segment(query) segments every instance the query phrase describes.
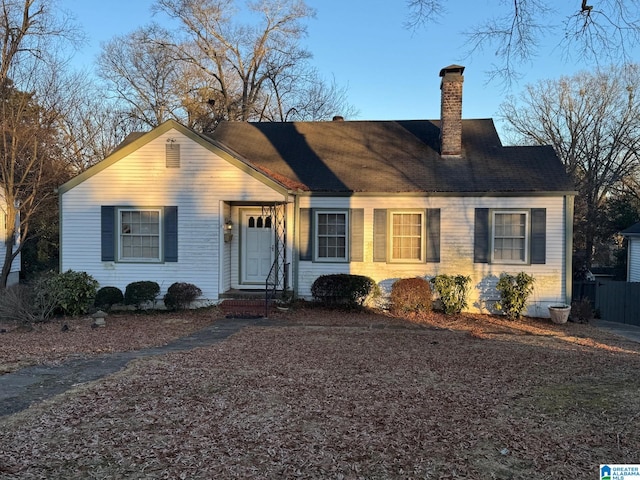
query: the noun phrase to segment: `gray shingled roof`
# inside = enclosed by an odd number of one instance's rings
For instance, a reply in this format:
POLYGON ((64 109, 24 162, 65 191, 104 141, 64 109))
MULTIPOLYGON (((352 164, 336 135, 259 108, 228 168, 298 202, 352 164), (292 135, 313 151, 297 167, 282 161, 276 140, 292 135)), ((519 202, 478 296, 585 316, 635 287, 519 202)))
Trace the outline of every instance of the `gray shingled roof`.
POLYGON ((463 155, 459 158, 442 158, 439 154, 439 121, 420 120, 402 121, 355 121, 268 123, 223 122, 208 137, 239 155, 259 169, 277 179, 284 179, 303 190, 341 193, 362 192, 398 193, 405 192, 450 193, 475 192, 566 192, 575 189, 553 149, 545 146, 511 147, 502 146, 492 119, 463 120, 463 155))
POLYGON ((640 235, 640 222, 639 222, 626 229, 621 232, 620 233, 624 236, 636 236, 640 235))

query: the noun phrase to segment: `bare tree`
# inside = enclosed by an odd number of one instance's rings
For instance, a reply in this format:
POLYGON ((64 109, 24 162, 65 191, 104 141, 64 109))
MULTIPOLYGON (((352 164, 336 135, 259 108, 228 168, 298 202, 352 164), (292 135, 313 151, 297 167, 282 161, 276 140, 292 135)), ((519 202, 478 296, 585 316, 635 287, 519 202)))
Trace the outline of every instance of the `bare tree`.
POLYGON ((338 115, 348 119, 358 116, 358 110, 348 102, 346 88, 338 86, 335 81, 329 83, 324 80, 316 69, 303 64, 283 74, 269 75, 270 88, 268 90, 271 97, 266 104, 259 121, 305 121, 326 120, 338 115))
POLYGON ((544 81, 528 86, 518 99, 511 98, 501 106, 501 112, 508 124, 507 129, 523 143, 548 144, 553 146, 557 154, 576 183, 579 193, 576 205, 576 244, 584 249, 586 265, 590 266, 597 229, 602 220, 600 216, 601 208, 609 194, 622 186, 631 177, 639 172, 640 162, 640 103, 637 94, 640 88, 640 69, 636 64, 621 69, 613 67, 593 73, 583 73, 570 77, 544 81))
MULTIPOLYGON (((500 14, 483 20, 466 32, 470 55, 479 50, 489 48, 496 53, 497 63, 492 66, 491 75, 509 83, 516 76, 519 66, 529 61, 540 52, 541 41, 554 37, 565 55, 574 55, 578 58, 598 64, 617 62, 626 63, 631 60, 631 49, 640 42, 640 0, 603 0, 599 1, 575 0, 568 2, 559 2, 548 0, 513 0, 509 2, 500 2, 500 14)), ((444 0, 406 0, 409 11, 407 26, 415 28, 442 18, 446 12, 444 0)))
POLYGON ((76 40, 74 29, 64 19, 53 14, 54 3, 47 0, 0 0, 0 176, 4 212, 6 220, 5 251, 0 278, 0 287, 6 286, 12 263, 20 251, 28 235, 31 220, 54 196, 54 189, 66 167, 56 162, 58 150, 56 124, 58 120, 60 92, 57 88, 58 84, 60 64, 56 53, 61 41, 67 42, 76 40))
POLYGON ((121 103, 104 98, 104 89, 83 74, 72 74, 64 81, 65 101, 61 109, 57 124, 61 161, 70 166, 71 171, 77 174, 107 157, 123 140, 130 132, 148 129, 149 124, 142 120, 140 116, 133 114, 130 109, 124 109, 121 103))
POLYGON ((236 3, 231 0, 206 0, 199 2, 184 0, 157 0, 157 8, 180 22, 186 36, 183 42, 170 44, 174 56, 195 67, 200 75, 198 96, 203 100, 203 92, 207 97, 207 103, 214 109, 216 114, 227 120, 244 121, 264 118, 264 114, 277 94, 270 90, 276 78, 286 75, 310 58, 310 54, 300 47, 299 41, 307 33, 303 21, 315 14, 302 0, 263 0, 246 3, 246 9, 257 19, 256 23, 242 24, 235 22, 236 3))
POLYGON ((174 19, 179 27, 174 33, 152 25, 105 44, 99 59, 99 71, 114 99, 136 119, 146 126, 155 126, 168 118, 173 118, 199 131, 212 131, 221 120, 248 121, 320 120, 336 114, 353 115, 356 110, 346 102, 346 89, 324 81, 310 64, 311 55, 299 45, 306 32, 305 21, 315 14, 302 0, 265 0, 241 2, 237 0, 156 0, 153 10, 174 19))
POLYGON ((170 42, 168 32, 157 25, 151 25, 124 36, 116 37, 101 47, 102 51, 98 59, 98 75, 107 82, 109 89, 114 95, 113 99, 124 105, 131 117, 146 127, 154 127, 170 118, 183 121, 185 115, 180 96, 176 91, 176 83, 181 75, 181 67, 177 59, 172 57, 164 46, 170 42))

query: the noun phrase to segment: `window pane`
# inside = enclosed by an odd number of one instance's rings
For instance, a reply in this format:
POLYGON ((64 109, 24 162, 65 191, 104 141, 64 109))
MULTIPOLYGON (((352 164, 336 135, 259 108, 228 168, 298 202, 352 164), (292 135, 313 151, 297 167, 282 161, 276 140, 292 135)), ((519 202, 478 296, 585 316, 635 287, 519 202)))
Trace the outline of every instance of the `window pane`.
POLYGON ((120 230, 120 258, 125 259, 143 259, 160 260, 160 212, 156 210, 128 210, 120 212, 121 225, 120 230))
POLYGON ((526 225, 527 215, 523 213, 496 213, 494 216, 494 260, 512 262, 522 262, 526 261, 526 225))
POLYGON ((346 259, 346 234, 347 236, 346 224, 347 216, 343 213, 318 213, 316 218, 317 224, 317 252, 318 258, 333 259, 331 258, 346 259))
POLYGON ((392 215, 392 258, 404 260, 421 260, 422 256, 422 214, 418 213, 398 213, 392 215))

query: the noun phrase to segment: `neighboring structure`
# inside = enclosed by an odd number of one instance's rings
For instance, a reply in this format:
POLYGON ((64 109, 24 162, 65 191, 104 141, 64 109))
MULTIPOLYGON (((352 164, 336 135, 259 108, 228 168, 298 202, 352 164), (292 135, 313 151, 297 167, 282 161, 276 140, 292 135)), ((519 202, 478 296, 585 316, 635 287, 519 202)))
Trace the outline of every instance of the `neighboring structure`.
MULTIPOLYGON (((0 244, 2 247, 0 250, 0 256, 3 262, 6 252, 7 228, 8 217, 4 205, 6 205, 4 195, 0 192, 0 244)), ((19 252, 15 258, 14 258, 11 266, 11 270, 7 279, 7 286, 15 285, 19 283, 19 280, 21 268, 21 255, 19 252)), ((16 234, 17 240, 13 248, 14 253, 19 247, 19 234, 16 234)), ((19 233, 20 219, 16 219, 16 226, 19 233)))
POLYGON ((627 259, 627 282, 640 282, 640 222, 619 233, 626 238, 628 242, 627 259))
POLYGON ((132 281, 156 280, 164 291, 175 281, 192 282, 202 289, 204 298, 215 303, 231 289, 264 289, 266 282, 308 298, 313 281, 322 274, 349 273, 368 275, 386 287, 399 278, 441 274, 463 274, 472 276, 471 310, 490 311, 498 296, 494 286, 501 273, 525 271, 537 279, 528 314, 548 317, 547 305, 570 301, 574 188, 551 146, 503 147, 491 119, 461 120, 463 67, 454 65, 441 70, 442 117, 440 121, 346 121, 278 123, 223 123, 210 135, 201 135, 171 120, 149 132, 129 138, 117 151, 60 188, 61 232, 61 269, 87 271, 102 284, 123 288, 132 281))

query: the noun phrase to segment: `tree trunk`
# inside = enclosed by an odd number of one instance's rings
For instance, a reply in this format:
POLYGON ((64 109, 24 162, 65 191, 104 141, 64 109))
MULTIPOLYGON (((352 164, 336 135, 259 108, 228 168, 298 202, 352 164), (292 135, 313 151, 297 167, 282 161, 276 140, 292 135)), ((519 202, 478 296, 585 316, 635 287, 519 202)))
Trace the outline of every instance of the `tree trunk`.
POLYGON ((5 245, 5 252, 3 264, 2 269, 0 276, 0 289, 5 289, 7 286, 8 278, 11 272, 11 267, 15 256, 13 252, 14 243, 15 237, 15 233, 13 228, 9 228, 11 229, 7 229, 7 237, 4 243, 5 245))

